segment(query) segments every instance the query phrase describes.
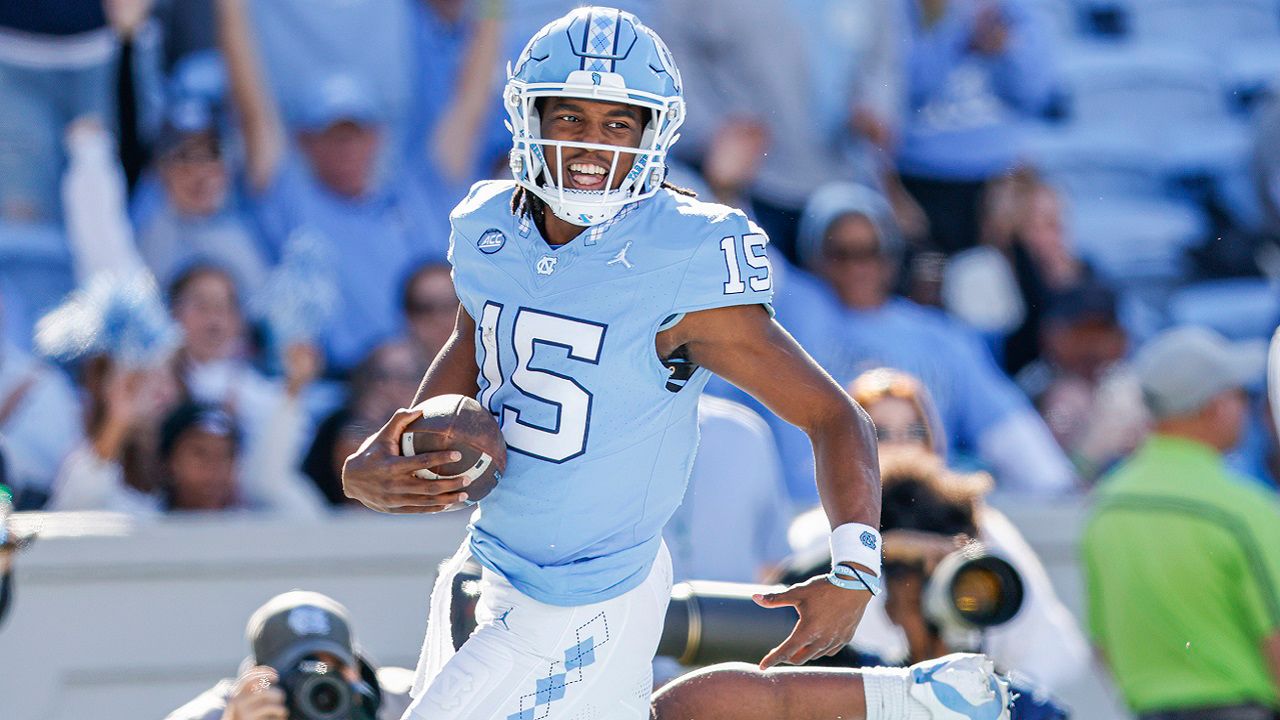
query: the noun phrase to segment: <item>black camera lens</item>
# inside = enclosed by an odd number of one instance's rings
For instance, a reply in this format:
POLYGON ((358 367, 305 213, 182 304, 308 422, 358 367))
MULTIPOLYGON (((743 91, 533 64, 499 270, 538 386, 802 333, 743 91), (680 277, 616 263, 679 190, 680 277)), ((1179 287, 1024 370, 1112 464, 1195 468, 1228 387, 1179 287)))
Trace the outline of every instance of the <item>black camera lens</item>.
POLYGON ((284 682, 289 703, 290 717, 296 720, 347 720, 351 717, 353 707, 351 686, 339 675, 331 671, 330 667, 322 663, 304 662, 284 682))
POLYGON ((991 556, 985 556, 968 561, 957 570, 950 584, 950 595, 955 609, 966 622, 977 627, 990 627, 1008 622, 1021 608, 1024 590, 1021 579, 1014 568, 1007 561, 991 556))
POLYGON ((342 700, 341 693, 330 684, 320 684, 313 689, 309 701, 320 713, 327 714, 335 712, 342 705, 342 700))

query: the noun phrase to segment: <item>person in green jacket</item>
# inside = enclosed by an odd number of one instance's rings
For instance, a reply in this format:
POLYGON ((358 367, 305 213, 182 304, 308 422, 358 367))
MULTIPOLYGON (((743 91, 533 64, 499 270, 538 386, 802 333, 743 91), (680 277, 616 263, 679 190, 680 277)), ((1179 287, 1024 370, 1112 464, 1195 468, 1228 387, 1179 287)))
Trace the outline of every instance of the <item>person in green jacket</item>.
POLYGON ((1228 469, 1221 456, 1238 442, 1248 405, 1245 388, 1264 375, 1264 349, 1233 345, 1212 331, 1190 327, 1171 329, 1153 339, 1134 360, 1154 426, 1150 439, 1100 484, 1082 540, 1089 630, 1128 705, 1141 720, 1272 720, 1280 717, 1280 502, 1257 483, 1228 469))

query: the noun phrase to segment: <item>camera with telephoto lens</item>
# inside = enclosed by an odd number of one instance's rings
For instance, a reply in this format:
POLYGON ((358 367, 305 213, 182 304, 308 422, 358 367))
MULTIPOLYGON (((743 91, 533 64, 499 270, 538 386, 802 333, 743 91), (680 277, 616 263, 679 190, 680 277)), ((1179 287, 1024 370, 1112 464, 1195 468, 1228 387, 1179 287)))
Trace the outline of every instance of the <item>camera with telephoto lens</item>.
POLYGON ((343 677, 335 666, 315 659, 304 659, 291 669, 281 673, 280 685, 286 695, 286 704, 290 720, 374 720, 377 704, 376 696, 368 687, 368 682, 360 682, 353 686, 343 677))
MULTIPOLYGON (((980 649, 982 631, 1009 622, 1022 608, 1025 592, 1023 581, 1017 570, 1007 561, 990 553, 981 543, 971 542, 946 556, 924 580, 921 608, 923 614, 950 648, 956 651, 976 651, 980 649)), ((904 570, 923 574, 923 570, 917 566, 908 570, 898 563, 886 561, 884 571, 887 579, 904 570)))
MULTIPOLYGON (((793 607, 763 608, 752 599, 753 594, 777 591, 777 586, 693 580, 674 585, 657 654, 677 659, 683 665, 697 666, 729 661, 756 662, 789 635, 799 618, 793 607)), ((921 611, 951 648, 977 650, 983 630, 1006 623, 1019 612, 1025 595, 1022 578, 1010 562, 990 554, 980 543, 970 543, 946 556, 924 580, 921 611)), ((479 566, 472 561, 454 578, 451 622, 455 647, 460 647, 476 627, 475 608, 479 598, 479 566)), ((780 582, 791 585, 825 573, 830 564, 829 555, 818 560, 793 562, 780 582)), ((847 649, 832 657, 817 659, 810 664, 842 666, 857 665, 855 652, 847 649)), ((885 574, 924 571, 919 566, 887 562, 885 574)))

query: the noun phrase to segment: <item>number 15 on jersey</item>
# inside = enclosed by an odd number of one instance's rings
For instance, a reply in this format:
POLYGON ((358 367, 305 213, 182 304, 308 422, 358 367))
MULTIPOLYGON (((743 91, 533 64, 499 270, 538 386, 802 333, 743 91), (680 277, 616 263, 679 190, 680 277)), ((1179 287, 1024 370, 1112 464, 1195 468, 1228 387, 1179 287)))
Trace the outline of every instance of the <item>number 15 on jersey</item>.
POLYGON ((505 308, 500 303, 486 302, 478 327, 483 358, 480 364, 482 388, 479 398, 481 404, 500 415, 500 420, 509 449, 555 463, 562 463, 585 453, 594 394, 571 376, 533 367, 530 363, 539 344, 565 349, 570 360, 595 365, 599 364, 607 325, 523 307, 516 308, 510 347, 515 357, 515 367, 510 371, 509 384, 520 395, 514 399, 504 399, 500 410, 492 405, 494 399, 507 381, 500 354, 499 323, 505 308), (540 403, 555 409, 555 425, 543 426, 523 419, 521 407, 531 403, 540 403))
POLYGON ((719 244, 723 253, 728 276, 724 286, 724 294, 729 295, 746 292, 748 282, 752 291, 763 292, 770 290, 772 286, 772 276, 770 262, 764 250, 768 240, 764 234, 753 233, 740 236, 732 235, 724 237, 719 244), (744 282, 741 260, 746 262, 748 276, 744 282))

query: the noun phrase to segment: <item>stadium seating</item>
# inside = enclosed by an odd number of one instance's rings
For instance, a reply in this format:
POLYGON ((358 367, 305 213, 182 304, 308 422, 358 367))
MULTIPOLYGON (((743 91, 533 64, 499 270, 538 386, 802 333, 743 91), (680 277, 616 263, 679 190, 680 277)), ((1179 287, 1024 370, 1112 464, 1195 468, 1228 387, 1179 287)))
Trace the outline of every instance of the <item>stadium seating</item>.
POLYGON ((1126 0, 1124 9, 1128 17, 1129 34, 1139 42, 1177 43, 1187 47, 1222 49, 1244 40, 1267 39, 1280 39, 1280 13, 1274 0, 1126 0))
POLYGON ((1024 149, 1024 160, 1043 174, 1050 182, 1073 198, 1094 200, 1129 197, 1157 199, 1165 197, 1171 192, 1170 181, 1164 174, 1157 149, 1131 138, 1123 138, 1110 129, 1094 129, 1087 127, 1069 126, 1065 128, 1051 128, 1032 135, 1024 149))
POLYGON ((1208 229, 1204 216, 1182 204, 1165 200, 1128 198, 1124 199, 1084 200, 1077 198, 1072 204, 1068 217, 1068 232, 1078 252, 1107 277, 1123 281, 1177 280, 1187 273, 1186 250, 1203 238, 1208 229))
POLYGON ((1081 10, 1073 0, 1030 0, 1029 5, 1040 14, 1050 29, 1052 36, 1060 41, 1069 39, 1079 34, 1081 30, 1081 10))
POLYGON ((1254 278, 1235 278, 1202 282, 1185 287, 1174 294, 1169 303, 1170 320, 1175 324, 1185 324, 1207 326, 1232 339, 1268 338, 1280 318, 1280 292, 1270 281, 1254 278))
POLYGON ((20 312, 5 313, 6 335, 13 337, 16 332, 24 331, 29 339, 32 329, 38 318, 57 304, 74 287, 75 281, 66 241, 60 230, 51 225, 7 223, 0 222, 0 287, 4 288, 6 296, 18 298, 21 304, 20 312))
POLYGON ((1280 40, 1269 40, 1239 43, 1224 50, 1220 66, 1224 90, 1232 110, 1239 114, 1246 114, 1255 108, 1259 100, 1276 90, 1280 82, 1280 40))
POLYGON ((1115 47, 1086 46, 1077 48, 1060 63, 1070 122, 1129 132, 1125 139, 1135 136, 1151 138, 1176 124, 1184 127, 1219 121, 1228 116, 1220 79, 1213 64, 1205 56, 1168 47, 1119 46, 1115 47))

